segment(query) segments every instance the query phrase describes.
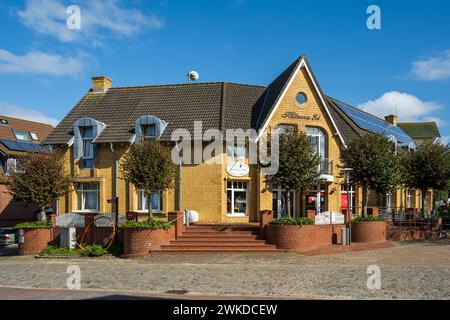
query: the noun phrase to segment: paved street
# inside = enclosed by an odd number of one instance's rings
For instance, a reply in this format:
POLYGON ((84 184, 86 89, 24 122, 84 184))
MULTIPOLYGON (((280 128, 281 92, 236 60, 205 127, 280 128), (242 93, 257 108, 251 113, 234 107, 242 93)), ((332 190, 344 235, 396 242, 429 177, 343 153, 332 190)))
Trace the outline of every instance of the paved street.
MULTIPOLYGON (((202 254, 159 254, 141 259, 128 260, 115 258, 85 259, 35 259, 31 257, 6 256, 0 257, 0 285, 9 287, 65 289, 68 276, 67 267, 71 265, 78 265, 81 271, 81 290, 91 289, 107 291, 104 295, 124 295, 155 296, 167 293, 181 293, 185 297, 194 297, 198 295, 269 297, 344 299, 450 299, 450 240, 399 243, 390 248, 330 255, 310 256, 282 253, 202 254), (366 284, 368 279, 367 268, 372 265, 380 267, 381 275, 381 289, 368 289, 366 284)), ((0 298, 31 298, 33 293, 17 289, 0 288, 0 298)), ((72 299, 91 298, 91 293, 82 291, 75 293, 60 292, 61 298, 72 299)), ((56 298, 59 291, 44 291, 40 297, 56 298)), ((13 250, 2 248, 0 254, 6 250, 13 250)))

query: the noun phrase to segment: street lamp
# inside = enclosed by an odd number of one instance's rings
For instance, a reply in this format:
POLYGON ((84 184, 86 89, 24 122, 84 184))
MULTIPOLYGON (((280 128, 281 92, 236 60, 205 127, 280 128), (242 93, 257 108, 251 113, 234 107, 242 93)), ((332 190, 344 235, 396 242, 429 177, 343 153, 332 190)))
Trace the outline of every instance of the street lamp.
POLYGON ((350 191, 351 183, 350 185, 351 172, 354 170, 351 168, 344 168, 343 170, 345 179, 347 194, 347 216, 348 214, 347 221, 348 235, 347 244, 351 246, 351 218, 352 216, 350 212, 350 208, 351 196, 350 191))

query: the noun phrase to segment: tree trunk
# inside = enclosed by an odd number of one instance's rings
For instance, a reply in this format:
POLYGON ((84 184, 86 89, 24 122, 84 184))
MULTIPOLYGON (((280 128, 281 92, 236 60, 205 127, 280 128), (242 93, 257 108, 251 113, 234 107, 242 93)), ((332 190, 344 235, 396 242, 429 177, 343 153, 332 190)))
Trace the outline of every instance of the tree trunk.
POLYGON ((364 218, 367 217, 367 203, 368 189, 367 185, 363 185, 362 196, 362 202, 363 208, 362 215, 364 218))
POLYGON ((300 198, 301 210, 301 217, 305 217, 306 216, 305 211, 305 197, 304 192, 305 194, 303 187, 300 191, 300 195, 301 199, 300 198))
POLYGON ((422 204, 422 213, 424 217, 425 215, 425 207, 426 195, 426 191, 428 190, 423 190, 422 188, 421 192, 422 204))
POLYGON ((290 195, 290 191, 287 187, 286 192, 287 190, 287 214, 290 219, 291 216, 291 210, 290 195))
POLYGON ((42 221, 46 221, 46 212, 45 207, 42 207, 40 212, 41 214, 40 220, 42 221))
POLYGON ((148 219, 152 219, 153 218, 152 203, 152 194, 151 194, 147 196, 147 200, 148 204, 147 202, 148 210, 148 219))

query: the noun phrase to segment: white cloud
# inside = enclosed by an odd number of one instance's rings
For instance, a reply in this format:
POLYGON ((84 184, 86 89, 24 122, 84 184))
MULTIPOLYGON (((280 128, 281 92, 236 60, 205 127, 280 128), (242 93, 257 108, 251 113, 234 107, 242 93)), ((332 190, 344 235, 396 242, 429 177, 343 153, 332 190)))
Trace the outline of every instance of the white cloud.
POLYGON ((396 91, 392 91, 384 94, 376 100, 370 100, 358 106, 365 111, 383 118, 388 115, 397 113, 400 122, 417 121, 434 121, 438 118, 432 115, 443 107, 441 104, 435 102, 423 101, 413 95, 396 91))
POLYGON ((14 117, 22 119, 40 122, 49 124, 55 127, 60 121, 52 117, 46 115, 39 111, 34 110, 15 105, 7 102, 0 102, 1 115, 14 117))
POLYGON ((415 77, 421 80, 429 81, 440 80, 444 80, 450 78, 450 50, 446 50, 439 53, 433 57, 430 57, 426 59, 416 61, 412 63, 411 74, 415 77))
POLYGON ((16 73, 23 74, 27 73, 36 74, 45 74, 59 76, 67 75, 71 76, 75 76, 81 73, 84 68, 87 55, 83 53, 79 53, 76 57, 65 57, 60 55, 47 53, 33 50, 23 55, 16 55, 6 50, 0 49, 0 73, 16 73))
POLYGON ((441 136, 443 137, 439 138, 439 140, 442 144, 447 145, 449 145, 450 143, 450 136, 441 136))
POLYGON ((161 28, 164 24, 163 19, 151 14, 147 15, 136 9, 125 9, 121 7, 118 0, 109 0, 99 1, 85 0, 80 2, 79 6, 81 10, 81 30, 69 30, 66 25, 66 19, 70 16, 66 12, 67 7, 72 3, 65 3, 61 0, 27 0, 25 9, 17 12, 22 22, 38 34, 55 36, 61 42, 67 42, 84 41, 92 45, 100 45, 104 44, 104 38, 110 36, 132 36, 146 29, 156 29, 161 28))

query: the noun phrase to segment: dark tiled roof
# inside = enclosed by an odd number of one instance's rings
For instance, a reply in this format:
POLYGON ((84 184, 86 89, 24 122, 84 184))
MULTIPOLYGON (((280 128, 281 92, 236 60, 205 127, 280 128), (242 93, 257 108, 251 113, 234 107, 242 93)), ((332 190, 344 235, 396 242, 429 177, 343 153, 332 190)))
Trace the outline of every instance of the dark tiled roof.
POLYGON ((336 99, 326 96, 325 99, 329 107, 330 112, 337 126, 339 131, 343 137, 345 144, 347 144, 354 139, 361 135, 367 132, 356 126, 353 122, 340 108, 335 105, 334 101, 338 101, 336 99))
POLYGON ((267 120, 272 110, 275 106, 281 95, 292 77, 294 73, 301 61, 304 56, 301 56, 297 59, 289 66, 273 81, 269 85, 264 93, 264 95, 261 100, 261 106, 258 112, 254 118, 254 128, 260 128, 267 120))
POLYGON ((193 133, 194 121, 202 121, 203 130, 214 128, 224 131, 229 128, 235 128, 250 129, 252 124, 251 117, 254 107, 259 100, 265 89, 264 87, 220 82, 218 83, 204 83, 131 87, 112 87, 105 93, 96 93, 88 92, 69 113, 49 136, 45 143, 50 144, 66 144, 72 137, 73 122, 82 117, 91 117, 106 124, 106 128, 94 141, 98 143, 115 142, 128 142, 132 139, 135 121, 139 116, 151 114, 167 122, 168 125, 160 140, 170 140, 173 129, 184 128, 193 133))
POLYGON ((436 122, 411 122, 409 123, 398 123, 397 125, 402 129, 410 136, 414 139, 421 138, 440 138, 441 136, 438 128, 436 122))

